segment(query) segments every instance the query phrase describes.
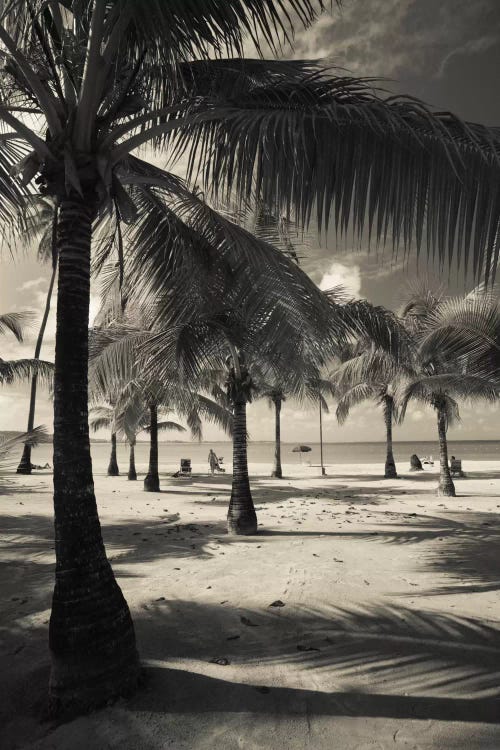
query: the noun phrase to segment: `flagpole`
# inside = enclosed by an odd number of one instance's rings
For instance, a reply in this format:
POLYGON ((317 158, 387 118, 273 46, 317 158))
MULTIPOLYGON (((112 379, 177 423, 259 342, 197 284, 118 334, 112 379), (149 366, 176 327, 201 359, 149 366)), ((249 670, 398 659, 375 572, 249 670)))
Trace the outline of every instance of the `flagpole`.
POLYGON ((319 415, 320 437, 320 452, 321 474, 323 476, 327 475, 325 469, 323 462, 323 444, 322 421, 322 409, 321 394, 319 394, 319 415))

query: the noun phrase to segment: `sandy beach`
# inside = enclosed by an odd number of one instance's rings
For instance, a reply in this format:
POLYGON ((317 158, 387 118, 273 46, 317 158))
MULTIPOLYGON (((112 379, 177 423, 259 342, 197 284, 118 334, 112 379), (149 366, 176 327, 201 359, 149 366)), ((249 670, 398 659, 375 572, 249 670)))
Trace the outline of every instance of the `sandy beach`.
POLYGON ((494 750, 500 748, 500 463, 467 462, 467 478, 456 480, 457 498, 436 497, 437 472, 403 473, 399 480, 382 480, 380 465, 329 466, 323 479, 315 467, 284 466, 285 480, 268 479, 270 467, 261 464, 250 467, 260 530, 258 536, 229 538, 224 527, 230 488, 230 473, 213 478, 201 473, 187 480, 162 477, 161 493, 143 493, 142 483, 96 474, 96 489, 107 552, 133 615, 144 669, 144 683, 135 696, 61 726, 43 720, 49 664, 47 633, 54 568, 50 473, 7 479, 1 498, 1 654, 0 659, 2 748, 39 750, 244 749, 380 750, 385 748, 494 750))

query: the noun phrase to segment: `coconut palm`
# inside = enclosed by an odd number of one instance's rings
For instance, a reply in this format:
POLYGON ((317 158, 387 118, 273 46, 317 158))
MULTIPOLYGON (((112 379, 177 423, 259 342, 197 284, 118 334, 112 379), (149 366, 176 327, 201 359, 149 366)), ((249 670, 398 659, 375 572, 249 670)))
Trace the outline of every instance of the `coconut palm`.
MULTIPOLYGON (((27 232, 29 237, 39 237, 38 252, 38 260, 44 263, 51 262, 51 272, 44 310, 41 321, 34 352, 34 359, 39 360, 50 309, 52 296, 57 270, 57 259, 56 236, 58 213, 57 205, 53 204, 52 200, 38 195, 32 203, 28 205, 27 215, 22 217, 24 236, 27 232)), ((38 374, 34 373, 31 380, 30 398, 27 431, 33 431, 35 414, 38 374)), ((18 474, 31 474, 31 452, 32 446, 30 442, 25 442, 22 455, 17 471, 18 474)))
POLYGON ((119 469, 117 461, 117 454, 116 450, 117 446, 116 411, 112 405, 101 405, 90 408, 89 416, 89 425, 90 429, 96 432, 102 429, 111 429, 111 451, 107 471, 108 476, 119 476, 119 469))
POLYGON ((345 360, 337 367, 332 376, 335 385, 338 402, 336 413, 339 424, 343 424, 348 417, 352 408, 367 400, 375 400, 383 412, 386 436, 386 454, 384 478, 397 478, 397 472, 393 453, 392 434, 393 425, 397 419, 397 405, 395 401, 395 392, 400 379, 412 375, 412 369, 409 350, 406 362, 386 351, 358 343, 352 347, 350 353, 344 352, 345 360))
MULTIPOLYGON (((153 337, 144 344, 151 357, 151 367, 160 382, 175 365, 185 379, 196 381, 204 367, 218 370, 226 368, 226 390, 233 414, 233 482, 228 514, 228 531, 235 534, 254 534, 258 526, 248 477, 246 412, 260 381, 281 384, 291 394, 300 398, 316 392, 312 385, 321 367, 346 344, 350 337, 358 335, 372 336, 384 348, 398 346, 401 326, 396 324, 392 315, 361 300, 345 302, 343 289, 323 294, 294 261, 270 245, 266 257, 262 256, 259 270, 239 264, 232 268, 234 259, 228 254, 223 262, 214 259, 201 270, 191 267, 188 273, 178 272, 170 277, 166 268, 162 277, 167 280, 152 302, 153 337)), ((161 274, 162 263, 159 257, 156 264, 161 274)))
MULTIPOLYGON (((174 412, 185 418, 194 439, 201 439, 203 418, 230 432, 232 428, 232 416, 221 403, 196 390, 193 385, 182 382, 174 369, 164 372, 161 379, 149 374, 149 362, 141 352, 139 344, 147 335, 147 316, 136 306, 132 314, 121 311, 121 318, 106 328, 92 331, 92 355, 90 361, 90 377, 91 391, 97 397, 113 390, 116 395, 113 419, 116 430, 126 435, 132 450, 135 446, 137 432, 145 430, 150 434, 150 450, 148 471, 144 480, 144 490, 157 493, 160 488, 158 465, 158 430, 185 431, 184 427, 169 420, 158 421, 158 413, 174 412), (143 330, 139 330, 131 324, 143 323, 143 330)), ((204 377, 198 381, 202 386, 213 382, 208 373, 203 373, 204 377)), ((108 300, 100 312, 100 318, 105 318, 108 300)), ((128 471, 130 475, 136 474, 135 466, 128 471)))
POLYGON ((446 310, 447 302, 441 290, 436 291, 423 288, 416 290, 404 307, 402 316, 417 342, 412 365, 414 373, 399 384, 397 397, 400 419, 404 418, 408 403, 413 400, 432 406, 436 414, 440 454, 440 473, 438 489, 438 495, 456 496, 455 486, 451 477, 448 460, 447 429, 460 418, 457 400, 477 401, 482 400, 495 402, 499 395, 499 382, 489 372, 483 373, 469 363, 463 352, 458 356, 444 349, 439 336, 432 337, 434 321, 440 319, 439 309, 446 310))
POLYGON ((37 0, 2 0, 0 32, 4 60, 0 94, 0 117, 9 130, 0 137, 0 214, 10 221, 33 183, 59 203, 58 232, 59 267, 54 401, 54 475, 56 526, 56 587, 50 624, 52 663, 50 702, 53 710, 97 705, 135 685, 139 671, 133 628, 128 609, 108 563, 102 541, 92 481, 86 391, 90 256, 93 223, 99 213, 113 207, 117 222, 116 247, 123 253, 119 221, 133 221, 138 207, 133 198, 147 184, 168 195, 178 210, 206 215, 206 206, 188 192, 180 179, 131 155, 139 146, 150 144, 160 151, 169 146, 173 159, 186 154, 191 177, 199 172, 216 193, 235 191, 242 200, 253 195, 283 212, 295 209, 301 225, 309 222, 315 206, 318 223, 327 225, 331 210, 340 229, 345 229, 352 214, 358 230, 367 220, 381 241, 390 230, 395 243, 421 239, 426 224, 442 257, 465 257, 472 237, 475 266, 496 254, 499 185, 498 136, 493 130, 463 123, 448 114, 434 114, 410 97, 383 99, 373 88, 373 81, 334 76, 316 64, 293 60, 243 60, 243 37, 249 36, 260 53, 264 42, 274 52, 294 35, 289 7, 302 25, 309 26, 323 8, 323 0, 219 0, 209 3, 142 3, 129 0, 65 0, 64 4, 37 0), (83 601, 88 628, 81 627, 83 601))
MULTIPOLYGON (((133 401, 125 406, 120 417, 123 423, 123 430, 127 438, 130 450, 129 461, 128 480, 137 480, 137 474, 135 464, 135 448, 137 436, 140 432, 144 431, 152 435, 151 415, 145 405, 137 404, 133 401)), ((179 432, 184 432, 185 428, 177 422, 169 420, 164 420, 160 422, 156 421, 156 433, 160 430, 167 430, 179 432)), ((148 470, 148 474, 153 474, 154 468, 151 464, 151 450, 150 452, 150 462, 148 470)))
POLYGON ((297 397, 310 403, 316 403, 321 400, 322 410, 329 412, 326 397, 334 395, 334 389, 331 381, 320 377, 319 372, 314 372, 314 368, 308 367, 309 372, 304 371, 302 388, 299 393, 294 385, 287 386, 286 379, 270 381, 257 380, 257 388, 258 396, 266 398, 274 411, 275 423, 275 435, 274 464, 271 476, 277 478, 282 478, 281 453, 281 414, 283 403, 290 397, 297 397))

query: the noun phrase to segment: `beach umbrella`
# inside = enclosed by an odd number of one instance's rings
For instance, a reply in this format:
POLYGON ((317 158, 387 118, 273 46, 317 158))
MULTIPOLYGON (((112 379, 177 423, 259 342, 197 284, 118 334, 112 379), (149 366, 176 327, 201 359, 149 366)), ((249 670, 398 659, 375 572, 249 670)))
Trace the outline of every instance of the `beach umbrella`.
POLYGON ((300 462, 302 462, 302 453, 311 452, 312 448, 306 445, 297 445, 299 446, 295 446, 292 450, 292 452, 301 454, 300 455, 300 462))

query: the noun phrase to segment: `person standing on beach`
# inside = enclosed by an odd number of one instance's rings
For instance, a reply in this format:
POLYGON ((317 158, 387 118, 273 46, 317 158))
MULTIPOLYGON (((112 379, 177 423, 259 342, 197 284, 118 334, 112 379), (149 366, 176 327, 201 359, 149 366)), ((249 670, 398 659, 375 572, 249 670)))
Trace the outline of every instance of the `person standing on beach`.
POLYGON ((211 473, 213 476, 216 468, 217 468, 218 464, 218 459, 213 449, 210 449, 208 456, 208 460, 210 468, 211 473))

